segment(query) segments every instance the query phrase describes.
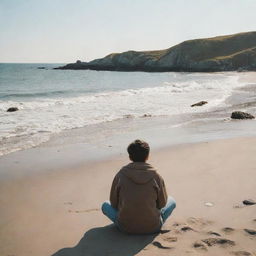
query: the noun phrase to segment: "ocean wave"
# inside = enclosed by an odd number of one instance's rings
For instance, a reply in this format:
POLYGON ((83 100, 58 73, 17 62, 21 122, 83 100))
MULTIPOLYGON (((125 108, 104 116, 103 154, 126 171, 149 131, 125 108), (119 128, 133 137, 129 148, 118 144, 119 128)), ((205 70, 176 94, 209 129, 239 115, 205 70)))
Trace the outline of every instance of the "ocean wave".
POLYGON ((3 151, 6 152, 15 148, 21 148, 22 142, 25 147, 35 146, 50 138, 51 134, 58 133, 64 130, 78 128, 90 125, 125 119, 133 119, 145 117, 151 118, 162 116, 171 116, 192 113, 207 112, 226 104, 225 99, 231 94, 233 89, 242 85, 238 80, 238 76, 222 76, 221 79, 212 79, 212 76, 204 75, 204 79, 194 79, 187 80, 186 77, 179 81, 170 82, 166 81, 157 86, 122 90, 116 90, 94 93, 89 93, 77 96, 61 97, 57 96, 68 93, 64 90, 59 90, 43 93, 19 93, 11 94, 5 99, 0 100, 1 133, 0 138, 4 139, 5 145, 3 151), (200 100, 208 100, 208 104, 199 108, 191 108, 190 105, 200 100), (6 112, 7 109, 13 106, 19 107, 19 111, 12 113, 6 112), (9 97, 17 98, 16 100, 8 98, 9 97), (24 101, 23 98, 30 98, 24 101))
POLYGON ((8 94, 4 93, 0 93, 0 99, 4 100, 14 98, 22 99, 25 98, 31 98, 29 99, 36 98, 46 98, 50 97, 62 96, 66 95, 67 96, 71 95, 84 93, 88 93, 88 90, 55 90, 57 91, 40 92, 22 93, 24 92, 18 93, 10 93, 8 94))
POLYGON ((57 97, 57 98, 51 97, 55 95, 68 94, 66 91, 56 91, 44 93, 39 93, 31 94, 27 93, 19 94, 9 94, 4 97, 9 97, 18 95, 18 97, 31 97, 31 100, 27 101, 17 100, 0 100, 0 109, 4 110, 9 106, 17 105, 22 109, 28 109, 49 108, 55 106, 59 106, 63 105, 70 106, 82 104, 103 104, 109 102, 109 104, 117 103, 124 103, 129 100, 133 101, 135 98, 146 101, 151 102, 151 99, 157 97, 162 97, 163 100, 160 100, 160 103, 168 100, 171 96, 176 97, 186 97, 193 92, 195 97, 198 91, 200 95, 208 97, 208 93, 211 98, 212 96, 210 90, 215 91, 217 96, 225 96, 231 93, 232 89, 237 86, 237 77, 230 77, 232 78, 227 78, 221 81, 216 80, 216 81, 209 80, 201 81, 175 82, 177 83, 165 82, 161 86, 140 88, 141 89, 132 89, 113 91, 94 93, 88 93, 84 95, 66 97, 62 98, 57 97), (36 99, 38 95, 43 97, 40 99, 36 99))

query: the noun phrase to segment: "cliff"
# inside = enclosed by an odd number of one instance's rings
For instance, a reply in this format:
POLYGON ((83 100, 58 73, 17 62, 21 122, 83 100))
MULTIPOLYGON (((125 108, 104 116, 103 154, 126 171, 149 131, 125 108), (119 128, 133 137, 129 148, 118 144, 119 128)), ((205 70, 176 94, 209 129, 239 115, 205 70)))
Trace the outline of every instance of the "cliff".
POLYGON ((105 57, 88 62, 84 62, 78 61, 56 69, 83 69, 100 70, 123 71, 143 71, 154 72, 173 71, 206 72, 226 71, 245 70, 256 70, 256 32, 247 32, 232 35, 222 36, 204 39, 198 39, 185 41, 168 49, 155 51, 129 51, 121 53, 113 53, 105 57))

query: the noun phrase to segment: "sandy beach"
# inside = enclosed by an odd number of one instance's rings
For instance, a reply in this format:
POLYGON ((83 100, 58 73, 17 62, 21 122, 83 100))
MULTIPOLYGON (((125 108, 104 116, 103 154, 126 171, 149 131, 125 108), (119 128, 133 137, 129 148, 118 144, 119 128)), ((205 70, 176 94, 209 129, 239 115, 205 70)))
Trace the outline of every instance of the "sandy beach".
POLYGON ((128 161, 126 156, 115 157, 107 160, 84 164, 77 168, 57 169, 48 172, 22 176, 14 175, 8 178, 1 178, 0 189, 0 201, 1 205, 0 222, 1 227, 0 236, 0 254, 4 256, 53 255, 57 256, 66 255, 74 256, 87 255, 195 255, 201 254, 210 255, 256 255, 256 205, 248 206, 243 205, 242 201, 246 199, 255 199, 256 174, 255 170, 256 162, 256 137, 245 137, 192 144, 175 146, 152 152, 149 162, 156 167, 165 180, 168 193, 176 199, 177 203, 176 209, 163 228, 164 232, 155 235, 141 236, 131 236, 120 233, 100 211, 101 202, 108 199, 111 184, 114 174, 128 161))
POLYGON ((256 256, 256 42, 255 17, 256 1, 186 1, 66 1, 4 1, 0 2, 1 39, 0 44, 0 256, 190 256, 256 256), (160 232, 147 234, 156 230, 160 232))

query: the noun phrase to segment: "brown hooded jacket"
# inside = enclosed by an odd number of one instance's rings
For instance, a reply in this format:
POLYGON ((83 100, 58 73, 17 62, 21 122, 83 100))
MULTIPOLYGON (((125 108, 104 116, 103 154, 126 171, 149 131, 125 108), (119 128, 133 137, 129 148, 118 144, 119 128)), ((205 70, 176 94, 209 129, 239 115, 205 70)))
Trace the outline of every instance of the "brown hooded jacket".
POLYGON ((118 210, 118 224, 121 229, 129 233, 149 233, 158 231, 161 227, 160 214, 160 209, 166 205, 167 199, 167 195, 164 182, 162 178, 150 164, 142 162, 132 162, 121 169, 116 175, 113 181, 110 196, 111 205, 118 210))

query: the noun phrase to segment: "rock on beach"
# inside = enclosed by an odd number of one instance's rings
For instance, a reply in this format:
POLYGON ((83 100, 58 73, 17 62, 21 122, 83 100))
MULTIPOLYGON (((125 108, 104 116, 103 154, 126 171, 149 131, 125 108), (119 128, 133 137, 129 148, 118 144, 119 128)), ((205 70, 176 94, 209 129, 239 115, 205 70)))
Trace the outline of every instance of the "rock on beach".
POLYGON ((14 112, 20 110, 16 107, 11 107, 7 109, 7 112, 14 112))
POLYGON ((198 102, 194 104, 191 105, 191 107, 200 106, 202 106, 208 103, 207 101, 201 101, 199 102, 198 102))
POLYGON ((240 111, 234 111, 236 112, 232 112, 231 117, 233 119, 253 119, 256 118, 252 115, 248 113, 240 111))
POLYGON ((246 205, 252 205, 256 204, 256 201, 251 199, 245 199, 247 200, 243 200, 243 204, 246 205))

